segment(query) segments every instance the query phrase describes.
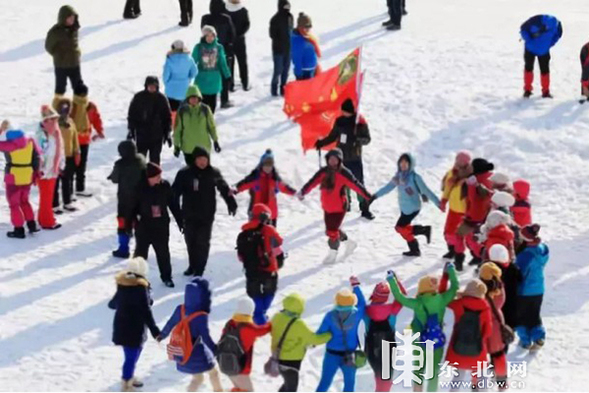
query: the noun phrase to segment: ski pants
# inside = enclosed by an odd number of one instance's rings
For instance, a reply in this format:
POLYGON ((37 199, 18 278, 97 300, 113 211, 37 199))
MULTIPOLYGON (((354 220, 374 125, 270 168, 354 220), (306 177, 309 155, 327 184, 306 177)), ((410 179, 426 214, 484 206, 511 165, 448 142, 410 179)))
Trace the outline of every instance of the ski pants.
POLYGON ((163 141, 158 139, 154 140, 143 138, 137 137, 137 151, 141 154, 148 158, 150 162, 154 163, 159 165, 161 160, 161 156, 163 141))
POLYGON ((136 257, 141 257, 147 260, 150 246, 154 249, 160 274, 160 278, 164 281, 170 280, 172 276, 171 260, 169 246, 169 219, 161 218, 139 220, 136 231, 136 249, 134 255, 136 257))
MULTIPOLYGON (((421 383, 415 383, 415 385, 422 385, 423 382, 427 383, 427 392, 433 392, 438 391, 438 384, 440 369, 440 365, 442 361, 444 353, 444 348, 438 348, 434 350, 434 365, 433 363, 434 371, 434 376, 430 379, 425 380, 421 383)), ((423 366, 416 372, 418 376, 425 376, 425 359, 422 359, 421 363, 423 366)), ((415 350, 413 353, 414 356, 418 356, 421 354, 415 350)), ((425 349, 422 353, 423 356, 425 356, 425 349)))
POLYGON ((327 392, 331 386, 334 378, 338 370, 342 371, 344 379, 344 385, 343 392, 355 392, 356 369, 355 367, 346 365, 344 361, 345 357, 343 353, 341 354, 334 351, 326 350, 323 361, 322 372, 319 384, 316 390, 318 392, 327 392))
POLYGON ((496 353, 490 355, 493 368, 495 376, 495 380, 498 382, 502 381, 506 381, 508 372, 507 365, 506 350, 496 353))
POLYGON ((328 240, 330 248, 334 249, 338 249, 340 241, 345 241, 347 238, 346 234, 340 229, 342 224, 345 217, 346 212, 342 212, 330 213, 324 212, 324 219, 326 230, 326 235, 328 236, 329 240, 328 240))
POLYGON ((24 227, 25 222, 32 221, 34 220, 34 212, 29 200, 31 185, 22 186, 10 185, 6 184, 6 195, 10 210, 12 226, 19 228, 24 227))
POLYGON ((72 89, 74 89, 82 80, 81 71, 80 66, 68 68, 57 67, 54 69, 55 79, 55 95, 61 95, 65 94, 67 87, 67 80, 69 79, 72 89))
POLYGON ((87 163, 88 159, 89 150, 90 144, 80 145, 80 164, 76 167, 74 171, 75 183, 75 192, 81 192, 85 191, 87 163))
POLYGON ((133 347, 123 346, 124 356, 124 361, 122 369, 122 380, 128 381, 133 378, 136 366, 142 351, 142 347, 133 347))
POLYGON ((464 217, 464 213, 459 213, 449 210, 445 224, 444 235, 446 241, 449 246, 453 246, 456 253, 459 254, 463 254, 465 251, 465 238, 457 233, 459 227, 464 217))
POLYGON ((541 78, 542 91, 547 93, 550 89, 550 74, 549 63, 551 58, 550 53, 543 55, 539 56, 532 53, 526 50, 524 53, 525 70, 524 75, 524 91, 532 91, 532 87, 534 78, 534 65, 536 57, 538 58, 539 66, 540 66, 541 78))
POLYGON ((299 378, 299 374, 301 366, 302 360, 297 361, 279 360, 279 371, 284 381, 282 385, 279 389, 279 392, 295 392, 298 390, 299 378))
POLYGON ((246 277, 246 292, 250 298, 254 301, 255 307, 253 316, 254 322, 258 325, 263 325, 268 322, 267 311, 270 308, 278 288, 278 275, 268 273, 258 272, 252 274, 248 277, 246 277))
POLYGON ((185 222, 184 236, 187 247, 190 268, 191 268, 196 276, 203 276, 208 260, 210 249, 210 241, 212 233, 213 221, 209 222, 185 222))
POLYGON ((546 334, 542 322, 541 315, 541 308, 543 300, 543 295, 537 295, 535 296, 518 296, 517 300, 518 322, 515 330, 519 337, 521 342, 525 344, 529 344, 541 339, 545 339, 546 334))
POLYGON ((41 179, 38 181, 39 193, 39 201, 38 222, 41 228, 50 228, 56 225, 56 221, 53 210, 53 201, 57 178, 53 178, 51 179, 41 179))
POLYGON ((75 157, 66 157, 64 170, 58 178, 56 184, 54 191, 53 206, 54 208, 60 206, 60 202, 59 191, 61 186, 62 199, 63 205, 67 205, 71 203, 73 192, 73 180, 74 174, 76 170, 75 157))
POLYGON ((407 242, 411 242, 415 240, 414 233, 414 228, 411 224, 414 219, 416 218, 420 211, 419 210, 415 212, 407 215, 407 214, 402 213, 398 220, 396 224, 395 229, 407 242))

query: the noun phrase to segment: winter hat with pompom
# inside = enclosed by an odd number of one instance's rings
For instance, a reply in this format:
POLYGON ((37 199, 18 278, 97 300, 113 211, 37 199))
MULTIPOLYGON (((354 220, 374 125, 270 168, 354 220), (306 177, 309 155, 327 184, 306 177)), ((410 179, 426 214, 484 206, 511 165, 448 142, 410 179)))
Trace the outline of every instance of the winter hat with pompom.
POLYGON ((417 295, 428 293, 437 293, 439 284, 438 278, 430 275, 426 275, 419 279, 417 291, 417 295))
POLYGON ((390 288, 387 282, 381 282, 376 285, 370 298, 371 301, 375 303, 384 303, 388 300, 390 293, 390 288))
POLYGON ((174 41, 171 46, 172 50, 179 51, 184 51, 185 49, 185 45, 183 41, 179 39, 178 39, 174 41))
POLYGON ((144 259, 140 257, 136 257, 128 260, 126 268, 127 273, 129 273, 146 278, 148 277, 149 267, 147 263, 144 259))
POLYGON ((357 298, 355 294, 349 289, 347 288, 343 288, 345 289, 341 289, 336 295, 335 298, 335 302, 338 307, 351 307, 355 306, 357 302, 357 298))
POLYGON ((496 191, 493 195, 491 200, 493 204, 494 204, 499 208, 507 208, 512 207, 515 203, 515 198, 509 193, 502 191, 496 191))
POLYGON ((481 280, 477 279, 473 279, 467 284, 462 294, 463 296, 467 296, 479 298, 484 298, 487 292, 487 288, 485 284, 481 280))
POLYGON ((505 173, 496 172, 490 177, 490 181, 495 184, 500 186, 509 185, 510 185, 511 181, 508 175, 504 174, 505 173))
POLYGON ((487 262, 480 266, 479 277, 481 280, 488 281, 495 279, 501 279, 502 273, 501 269, 494 263, 490 262, 487 262))
POLYGON ((236 315, 241 315, 252 316, 255 308, 255 304, 254 304, 253 300, 248 297, 244 297, 238 300, 235 312, 236 315))
POLYGON ((533 224, 523 227, 520 231, 521 236, 527 243, 539 242, 540 240, 539 236, 540 226, 539 224, 533 224))
POLYGON ((268 163, 274 165, 274 155, 271 149, 267 149, 262 156, 261 156, 259 165, 262 166, 266 163, 268 163))
POLYGON ((489 260, 493 262, 502 263, 507 263, 510 261, 510 257, 509 252, 506 247, 500 244, 494 244, 489 250, 489 260))

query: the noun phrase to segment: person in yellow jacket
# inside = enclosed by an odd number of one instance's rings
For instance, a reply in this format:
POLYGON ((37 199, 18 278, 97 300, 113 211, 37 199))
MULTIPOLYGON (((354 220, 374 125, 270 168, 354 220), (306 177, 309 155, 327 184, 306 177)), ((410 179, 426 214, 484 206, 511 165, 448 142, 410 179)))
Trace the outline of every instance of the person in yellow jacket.
POLYGON ((444 231, 444 236, 448 246, 448 252, 443 257, 446 259, 454 259, 457 272, 462 270, 465 257, 465 238, 456 232, 461 223, 467 208, 467 202, 466 193, 463 189, 465 180, 469 177, 472 171, 471 164, 471 154, 465 151, 459 151, 456 156, 453 168, 448 171, 442 182, 442 193, 441 204, 443 211, 446 211, 446 207, 449 203, 449 208, 444 231))
POLYGON ((297 391, 299 379, 299 372, 301 365, 303 359, 309 346, 321 345, 327 343, 331 338, 331 333, 315 334, 301 318, 303 312, 305 307, 305 301, 300 295, 293 293, 284 298, 283 303, 283 310, 276 314, 271 321, 272 329, 271 333, 272 339, 272 354, 277 351, 278 344, 284 334, 284 341, 278 356, 280 367, 280 373, 284 380, 283 384, 279 391, 293 392, 297 391))
POLYGON ((73 205, 73 177, 81 158, 80 153, 80 148, 77 129, 74 121, 71 116, 72 108, 72 102, 67 98, 54 99, 53 105, 59 115, 58 121, 62 136, 65 155, 65 167, 58 179, 55 188, 53 203, 54 213, 59 214, 63 213, 60 207, 59 189, 61 184, 62 197, 63 201, 63 209, 70 212, 78 210, 73 205))

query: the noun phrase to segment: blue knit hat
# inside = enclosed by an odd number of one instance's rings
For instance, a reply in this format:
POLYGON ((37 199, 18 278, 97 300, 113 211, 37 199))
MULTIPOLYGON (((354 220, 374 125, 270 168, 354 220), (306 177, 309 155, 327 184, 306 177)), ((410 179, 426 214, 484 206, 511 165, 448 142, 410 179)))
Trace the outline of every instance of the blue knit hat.
POLYGON ((274 164, 274 155, 271 149, 267 149, 262 156, 261 156, 259 165, 262 166, 263 166, 264 162, 268 161, 272 161, 272 164, 274 164))

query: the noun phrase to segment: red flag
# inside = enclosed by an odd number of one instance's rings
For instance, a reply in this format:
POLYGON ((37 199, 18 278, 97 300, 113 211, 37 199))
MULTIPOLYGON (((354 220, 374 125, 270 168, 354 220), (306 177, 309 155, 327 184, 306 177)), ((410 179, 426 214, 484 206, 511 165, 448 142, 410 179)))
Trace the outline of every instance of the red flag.
POLYGON ((301 126, 301 135, 303 151, 313 149, 316 141, 328 135, 337 117, 341 115, 341 104, 350 97, 357 108, 359 101, 359 87, 361 79, 359 77, 361 48, 357 48, 336 66, 321 73, 312 79, 288 83, 285 88, 285 102, 283 110, 292 120, 301 126))

